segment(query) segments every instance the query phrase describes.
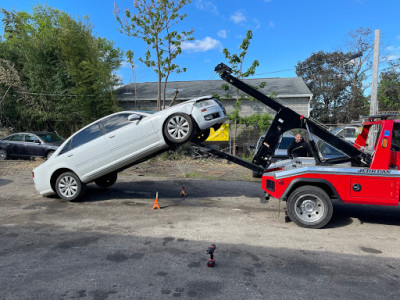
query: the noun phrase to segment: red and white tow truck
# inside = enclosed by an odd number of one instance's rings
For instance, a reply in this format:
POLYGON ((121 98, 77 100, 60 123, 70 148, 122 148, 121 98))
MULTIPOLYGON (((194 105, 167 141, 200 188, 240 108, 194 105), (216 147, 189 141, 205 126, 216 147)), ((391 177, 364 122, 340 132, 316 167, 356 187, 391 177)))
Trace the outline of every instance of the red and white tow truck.
POLYGON ((276 111, 276 115, 265 137, 262 145, 258 150, 253 159, 253 163, 249 163, 235 157, 216 151, 211 152, 255 171, 263 170, 262 185, 268 200, 270 196, 286 201, 286 208, 288 216, 293 222, 300 226, 310 228, 320 228, 324 226, 330 221, 333 211, 332 201, 348 203, 393 206, 399 206, 400 174, 400 120, 389 119, 395 115, 380 115, 367 117, 361 132, 353 145, 332 134, 321 125, 310 119, 298 114, 232 75, 229 67, 220 63, 215 69, 224 80, 258 100, 276 111), (271 158, 284 131, 299 128, 307 130, 310 138, 309 142, 313 157, 286 160, 271 164, 271 158), (344 157, 332 159, 323 159, 319 152, 315 142, 316 139, 322 140, 344 153, 344 157), (366 150, 368 137, 374 127, 378 129, 372 153, 366 150))

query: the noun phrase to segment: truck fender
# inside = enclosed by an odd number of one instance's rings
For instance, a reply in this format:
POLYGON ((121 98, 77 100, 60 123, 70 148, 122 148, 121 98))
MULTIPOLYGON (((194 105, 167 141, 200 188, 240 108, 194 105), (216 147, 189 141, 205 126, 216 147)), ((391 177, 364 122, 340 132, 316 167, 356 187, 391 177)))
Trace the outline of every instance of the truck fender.
POLYGON ((319 187, 323 189, 327 192, 328 195, 334 195, 336 199, 334 200, 341 202, 343 201, 337 192, 336 188, 328 181, 324 179, 312 178, 297 178, 292 181, 288 186, 283 194, 282 193, 281 199, 285 201, 287 200, 293 190, 298 187, 306 185, 311 185, 319 187))

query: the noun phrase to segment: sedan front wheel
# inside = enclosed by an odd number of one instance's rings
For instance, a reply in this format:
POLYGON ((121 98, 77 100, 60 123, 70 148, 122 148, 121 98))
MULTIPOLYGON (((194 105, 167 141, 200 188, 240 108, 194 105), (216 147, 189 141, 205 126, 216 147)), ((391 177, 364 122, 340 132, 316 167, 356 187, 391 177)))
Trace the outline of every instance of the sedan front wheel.
POLYGON ((57 193, 59 197, 65 200, 71 201, 75 200, 80 197, 83 193, 85 189, 86 185, 83 183, 81 181, 77 175, 71 172, 65 172, 60 175, 57 179, 55 188, 57 193))
POLYGON ((194 130, 193 126, 193 122, 190 116, 184 113, 177 113, 170 116, 165 122, 163 130, 165 138, 170 142, 174 144, 181 144, 187 142, 192 137, 194 130))
POLYGON ((7 160, 8 157, 7 154, 6 150, 2 149, 0 151, 0 160, 7 160))

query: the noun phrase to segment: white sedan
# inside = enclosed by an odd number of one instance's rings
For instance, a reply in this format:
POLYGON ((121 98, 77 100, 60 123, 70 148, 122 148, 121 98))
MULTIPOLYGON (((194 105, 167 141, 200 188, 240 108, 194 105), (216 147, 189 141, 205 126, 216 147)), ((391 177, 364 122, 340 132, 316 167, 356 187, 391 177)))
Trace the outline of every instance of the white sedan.
POLYGON ((74 134, 66 140, 48 160, 33 170, 32 175, 36 189, 44 196, 55 194, 66 200, 75 200, 83 194, 86 184, 93 181, 101 187, 108 187, 116 182, 118 172, 128 167, 145 160, 177 145, 193 140, 202 141, 207 138, 211 127, 216 129, 227 120, 226 112, 222 104, 210 96, 189 100, 159 112, 124 111, 107 116, 88 125, 74 134))

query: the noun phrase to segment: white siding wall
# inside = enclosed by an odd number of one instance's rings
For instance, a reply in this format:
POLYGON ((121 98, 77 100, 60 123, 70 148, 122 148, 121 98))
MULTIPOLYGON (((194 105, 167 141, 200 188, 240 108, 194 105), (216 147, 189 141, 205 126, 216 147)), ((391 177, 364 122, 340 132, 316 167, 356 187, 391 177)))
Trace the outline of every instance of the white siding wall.
MULTIPOLYGON (((249 116, 255 113, 260 113, 258 114, 267 113, 273 115, 276 113, 258 100, 241 100, 240 114, 243 116, 249 116)), ((309 117, 309 113, 308 109, 309 105, 309 98, 306 97, 302 98, 281 98, 280 103, 292 109, 298 113, 305 116, 305 117, 309 117)), ((133 101, 119 101, 120 106, 125 110, 146 110, 155 111, 156 109, 156 101, 145 101, 141 100, 135 109, 135 105, 133 101)), ((226 109, 229 114, 234 110, 235 104, 235 100, 222 100, 222 103, 226 109)), ((167 101, 166 105, 169 106, 169 101, 167 101)), ((181 101, 177 101, 178 103, 181 101)))

